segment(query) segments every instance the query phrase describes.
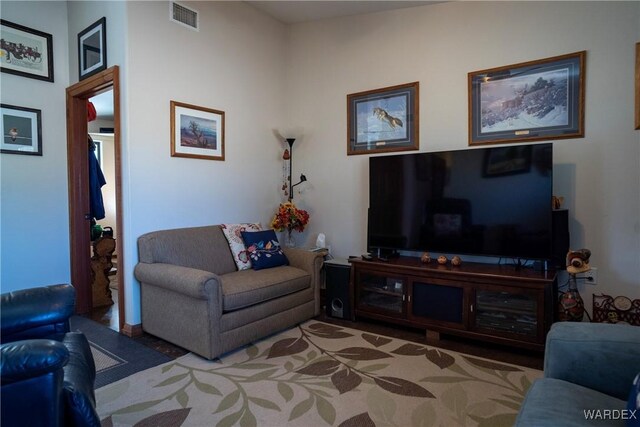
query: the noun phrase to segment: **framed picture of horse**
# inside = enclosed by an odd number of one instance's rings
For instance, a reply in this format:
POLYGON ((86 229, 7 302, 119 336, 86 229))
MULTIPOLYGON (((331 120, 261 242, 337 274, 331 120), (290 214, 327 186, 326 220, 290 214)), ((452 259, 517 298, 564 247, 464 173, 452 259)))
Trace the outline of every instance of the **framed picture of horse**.
POLYGON ((405 84, 351 94, 347 95, 347 154, 350 155, 413 150, 419 150, 419 82, 405 84))
POLYGON ((54 77, 52 43, 52 35, 14 23, 4 20, 0 20, 0 71, 7 73, 50 82, 54 82, 54 77))

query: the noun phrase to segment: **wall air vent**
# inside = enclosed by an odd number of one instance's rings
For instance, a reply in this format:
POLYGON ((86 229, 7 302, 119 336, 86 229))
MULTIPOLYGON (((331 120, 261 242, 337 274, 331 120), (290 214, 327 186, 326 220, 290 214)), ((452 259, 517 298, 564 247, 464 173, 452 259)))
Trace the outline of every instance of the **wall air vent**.
POLYGON ((178 23, 191 29, 198 31, 199 28, 198 11, 185 6, 176 2, 170 1, 170 20, 174 22, 178 23))

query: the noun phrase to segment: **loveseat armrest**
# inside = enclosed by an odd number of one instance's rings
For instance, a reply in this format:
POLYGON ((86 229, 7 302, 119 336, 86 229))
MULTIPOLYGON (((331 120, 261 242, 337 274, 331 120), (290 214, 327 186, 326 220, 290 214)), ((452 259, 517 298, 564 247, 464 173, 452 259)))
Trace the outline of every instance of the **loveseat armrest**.
POLYGON ((219 276, 211 272, 176 265, 160 263, 138 263, 134 269, 135 277, 142 283, 159 287, 192 297, 193 298, 206 300, 212 298, 222 303, 222 295, 219 276))
POLYGON ((68 284, 55 285, 26 289, 5 293, 0 296, 0 323, 3 343, 12 341, 36 338, 45 338, 55 333, 69 332, 69 317, 74 313, 76 293, 74 287, 68 284))
POLYGON ((578 322, 560 322, 554 324, 547 336, 544 365, 544 376, 563 380, 599 391, 622 400, 626 400, 634 377, 640 372, 640 327, 625 325, 578 322))
POLYGON ((320 273, 324 259, 325 252, 315 252, 304 249, 296 248, 288 248, 284 247, 283 250, 291 266, 298 268, 305 271, 311 275, 311 286, 314 291, 315 306, 314 313, 317 316, 320 312, 321 303, 320 298, 320 287, 321 277, 320 273))
POLYGON ((38 377, 58 370, 62 370, 69 360, 69 353, 64 344, 58 341, 46 339, 33 339, 17 341, 1 345, 0 350, 0 377, 3 385, 38 377))
POLYGON ((296 248, 290 248, 284 247, 283 250, 291 266, 301 269, 309 273, 314 281, 319 280, 319 274, 324 258, 324 252, 315 252, 304 249, 296 248))

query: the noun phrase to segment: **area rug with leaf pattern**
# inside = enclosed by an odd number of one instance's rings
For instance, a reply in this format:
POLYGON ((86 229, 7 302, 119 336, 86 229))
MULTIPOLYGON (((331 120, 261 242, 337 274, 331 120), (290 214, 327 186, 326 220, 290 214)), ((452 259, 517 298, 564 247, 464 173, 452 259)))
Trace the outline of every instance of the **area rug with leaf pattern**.
POLYGON ((135 374, 96 390, 97 406, 103 426, 328 426, 511 426, 532 380, 543 375, 541 371, 497 362, 328 324, 313 320, 211 361, 190 354, 135 374))

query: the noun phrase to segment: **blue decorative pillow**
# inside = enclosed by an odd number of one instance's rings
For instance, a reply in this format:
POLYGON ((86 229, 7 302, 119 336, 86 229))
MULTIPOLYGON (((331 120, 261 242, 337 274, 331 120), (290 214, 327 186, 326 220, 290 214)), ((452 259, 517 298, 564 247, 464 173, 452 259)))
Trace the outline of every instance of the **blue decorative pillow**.
POLYGON ((640 372, 635 378, 633 382, 628 402, 627 411, 628 409, 626 425, 629 427, 640 427, 640 372))
POLYGON ((288 260, 281 248, 274 230, 266 230, 256 232, 242 231, 241 234, 251 260, 252 268, 255 270, 270 268, 289 264, 288 260))

